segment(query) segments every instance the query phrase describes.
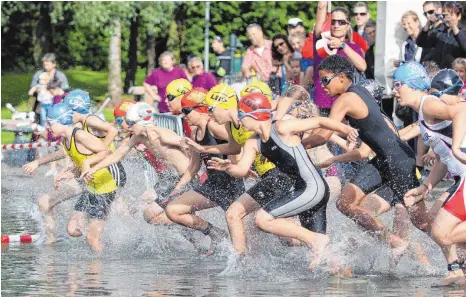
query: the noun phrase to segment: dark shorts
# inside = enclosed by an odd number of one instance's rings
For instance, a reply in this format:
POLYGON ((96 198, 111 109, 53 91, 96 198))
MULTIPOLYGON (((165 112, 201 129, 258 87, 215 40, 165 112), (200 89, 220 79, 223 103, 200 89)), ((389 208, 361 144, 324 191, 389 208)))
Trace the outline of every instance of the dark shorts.
POLYGON ((277 197, 281 197, 289 193, 291 194, 291 189, 293 185, 293 181, 289 177, 289 176, 283 173, 276 168, 273 168, 261 176, 259 181, 246 192, 248 194, 262 207, 272 200, 277 197))
POLYGON ((389 165, 374 158, 359 168, 354 177, 349 182, 357 186, 366 194, 374 192, 393 206, 398 203, 404 204, 404 194, 409 190, 419 186, 419 182, 416 173, 416 169, 414 160, 409 160, 403 164, 398 163, 396 168, 393 163, 389 165))
POLYGON ((96 219, 105 220, 108 214, 109 209, 111 204, 115 198, 115 192, 106 193, 104 194, 100 194, 92 193, 88 191, 84 191, 80 196, 74 208, 75 211, 84 212, 88 214, 91 219, 96 219))
POLYGON ((174 200, 192 188, 200 182, 197 179, 192 181, 182 189, 178 194, 171 197, 167 199, 167 197, 173 190, 179 181, 181 177, 177 172, 167 170, 162 173, 158 173, 156 181, 154 187, 155 192, 157 193, 157 197, 155 201, 157 203, 164 209, 168 204, 170 202, 174 200))
POLYGON ((126 173, 124 168, 120 161, 118 163, 110 165, 108 168, 114 179, 116 183, 116 184, 119 188, 123 188, 125 186, 127 179, 126 173))
POLYGON ((222 209, 227 210, 231 204, 241 196, 245 191, 244 183, 242 179, 238 179, 231 176, 224 172, 210 171, 209 170, 207 179, 202 185, 197 185, 192 189, 196 192, 202 195, 211 201, 217 203, 222 209))

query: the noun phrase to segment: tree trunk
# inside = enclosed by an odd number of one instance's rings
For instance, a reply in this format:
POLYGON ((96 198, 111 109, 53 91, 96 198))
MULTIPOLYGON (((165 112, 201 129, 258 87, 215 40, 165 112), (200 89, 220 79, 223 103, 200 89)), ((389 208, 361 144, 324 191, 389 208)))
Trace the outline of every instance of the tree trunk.
POLYGON ((112 97, 110 104, 110 106, 115 106, 120 102, 121 98, 122 91, 121 70, 121 25, 119 20, 115 19, 113 22, 113 31, 110 39, 109 58, 109 80, 108 89, 109 93, 112 97))
POLYGON ((137 61, 138 39, 138 29, 140 24, 140 20, 139 9, 137 9, 135 18, 131 20, 130 29, 130 42, 128 52, 128 61, 126 69, 126 73, 124 89, 124 93, 128 93, 129 88, 135 85, 135 80, 137 68, 137 61))
POLYGON ((148 33, 147 40, 147 57, 148 61, 147 70, 147 75, 148 75, 153 71, 155 67, 156 51, 156 42, 155 35, 152 33, 148 33))
POLYGON ((34 29, 33 42, 34 47, 33 56, 35 64, 40 68, 42 64, 41 60, 44 55, 50 51, 52 39, 52 31, 50 14, 51 6, 50 8, 51 2, 40 2, 37 17, 38 17, 37 22, 34 29))

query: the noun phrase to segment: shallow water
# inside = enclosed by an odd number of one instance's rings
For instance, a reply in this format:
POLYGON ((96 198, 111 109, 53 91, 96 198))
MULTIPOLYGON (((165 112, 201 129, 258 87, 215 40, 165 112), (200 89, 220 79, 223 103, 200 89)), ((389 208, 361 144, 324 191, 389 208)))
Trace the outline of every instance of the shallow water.
MULTIPOLYGON (((425 267, 418 264, 407 255, 403 257, 394 272, 389 272, 387 258, 389 250, 358 230, 352 222, 342 216, 335 208, 334 203, 330 203, 328 211, 329 233, 333 240, 328 252, 335 259, 339 259, 352 268, 354 273, 353 278, 341 278, 329 276, 329 267, 324 266, 311 273, 307 269, 307 251, 301 247, 285 247, 276 237, 256 231, 248 218, 249 255, 242 263, 234 265, 230 242, 224 241, 215 257, 201 258, 198 251, 182 236, 182 228, 175 226, 152 226, 145 223, 139 210, 131 216, 125 207, 115 207, 107 222, 104 234, 105 250, 101 256, 96 256, 87 245, 84 238, 71 238, 66 235, 66 219, 73 207, 75 198, 58 206, 56 212, 58 219, 57 244, 48 247, 39 241, 33 244, 13 245, 2 245, 1 262, 1 296, 376 296, 466 296, 464 288, 431 288, 444 274, 446 266, 439 249, 427 237, 416 230, 411 230, 412 236, 424 246, 434 267, 425 267), (357 247, 349 247, 347 238, 356 238, 357 247)), ((41 233, 41 217, 35 203, 39 196, 52 188, 52 179, 43 176, 47 168, 41 168, 35 177, 24 176, 19 168, 11 168, 2 163, 1 234, 41 233)), ((141 163, 128 163, 124 164, 129 174, 129 185, 122 194, 135 210, 139 209, 135 199, 143 191, 140 181, 141 163)), ((202 216, 208 218, 213 224, 226 229, 226 223, 219 208, 201 212, 202 216)), ((196 233, 196 237, 204 247, 208 244, 201 234, 196 233)), ((384 221, 391 224, 391 213, 383 216, 384 221)))

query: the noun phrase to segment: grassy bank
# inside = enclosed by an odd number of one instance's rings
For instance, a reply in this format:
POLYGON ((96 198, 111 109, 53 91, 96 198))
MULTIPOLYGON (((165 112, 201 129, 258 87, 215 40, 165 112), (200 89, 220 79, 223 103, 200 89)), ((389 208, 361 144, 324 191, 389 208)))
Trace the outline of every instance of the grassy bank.
MULTIPOLYGON (((30 111, 31 107, 27 105, 28 97, 27 92, 28 92, 31 80, 34 73, 22 73, 18 74, 1 74, 1 119, 11 119, 11 112, 4 107, 6 103, 11 103, 18 111, 30 111)), ((88 91, 92 99, 97 102, 105 99, 107 94, 108 75, 108 71, 95 71, 76 69, 64 71, 69 81, 71 89, 82 89, 88 91)), ((1 131, 1 143, 4 144, 12 143, 15 135, 11 132, 1 131)), ((144 79, 146 75, 145 69, 138 69, 136 76, 136 85, 142 85, 144 79)), ((107 108, 103 111, 108 121, 113 120, 113 110, 107 108)), ((124 81, 124 75, 121 80, 124 81)))

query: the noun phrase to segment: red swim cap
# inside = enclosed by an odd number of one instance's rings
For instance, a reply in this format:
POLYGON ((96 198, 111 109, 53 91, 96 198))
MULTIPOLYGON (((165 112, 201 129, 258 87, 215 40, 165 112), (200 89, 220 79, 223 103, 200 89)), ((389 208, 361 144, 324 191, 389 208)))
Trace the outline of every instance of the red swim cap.
POLYGON ((259 121, 265 121, 271 119, 271 104, 267 97, 260 93, 251 93, 241 98, 238 105, 239 112, 238 115, 239 119, 241 119, 249 116, 259 121))
POLYGON ((129 107, 137 103, 133 100, 129 99, 126 100, 124 100, 114 108, 114 117, 124 117, 129 107))
POLYGON ((197 111, 201 113, 207 113, 207 107, 204 102, 207 94, 207 90, 197 87, 199 88, 194 88, 188 92, 183 96, 181 100, 181 104, 182 108, 193 108, 197 111))

